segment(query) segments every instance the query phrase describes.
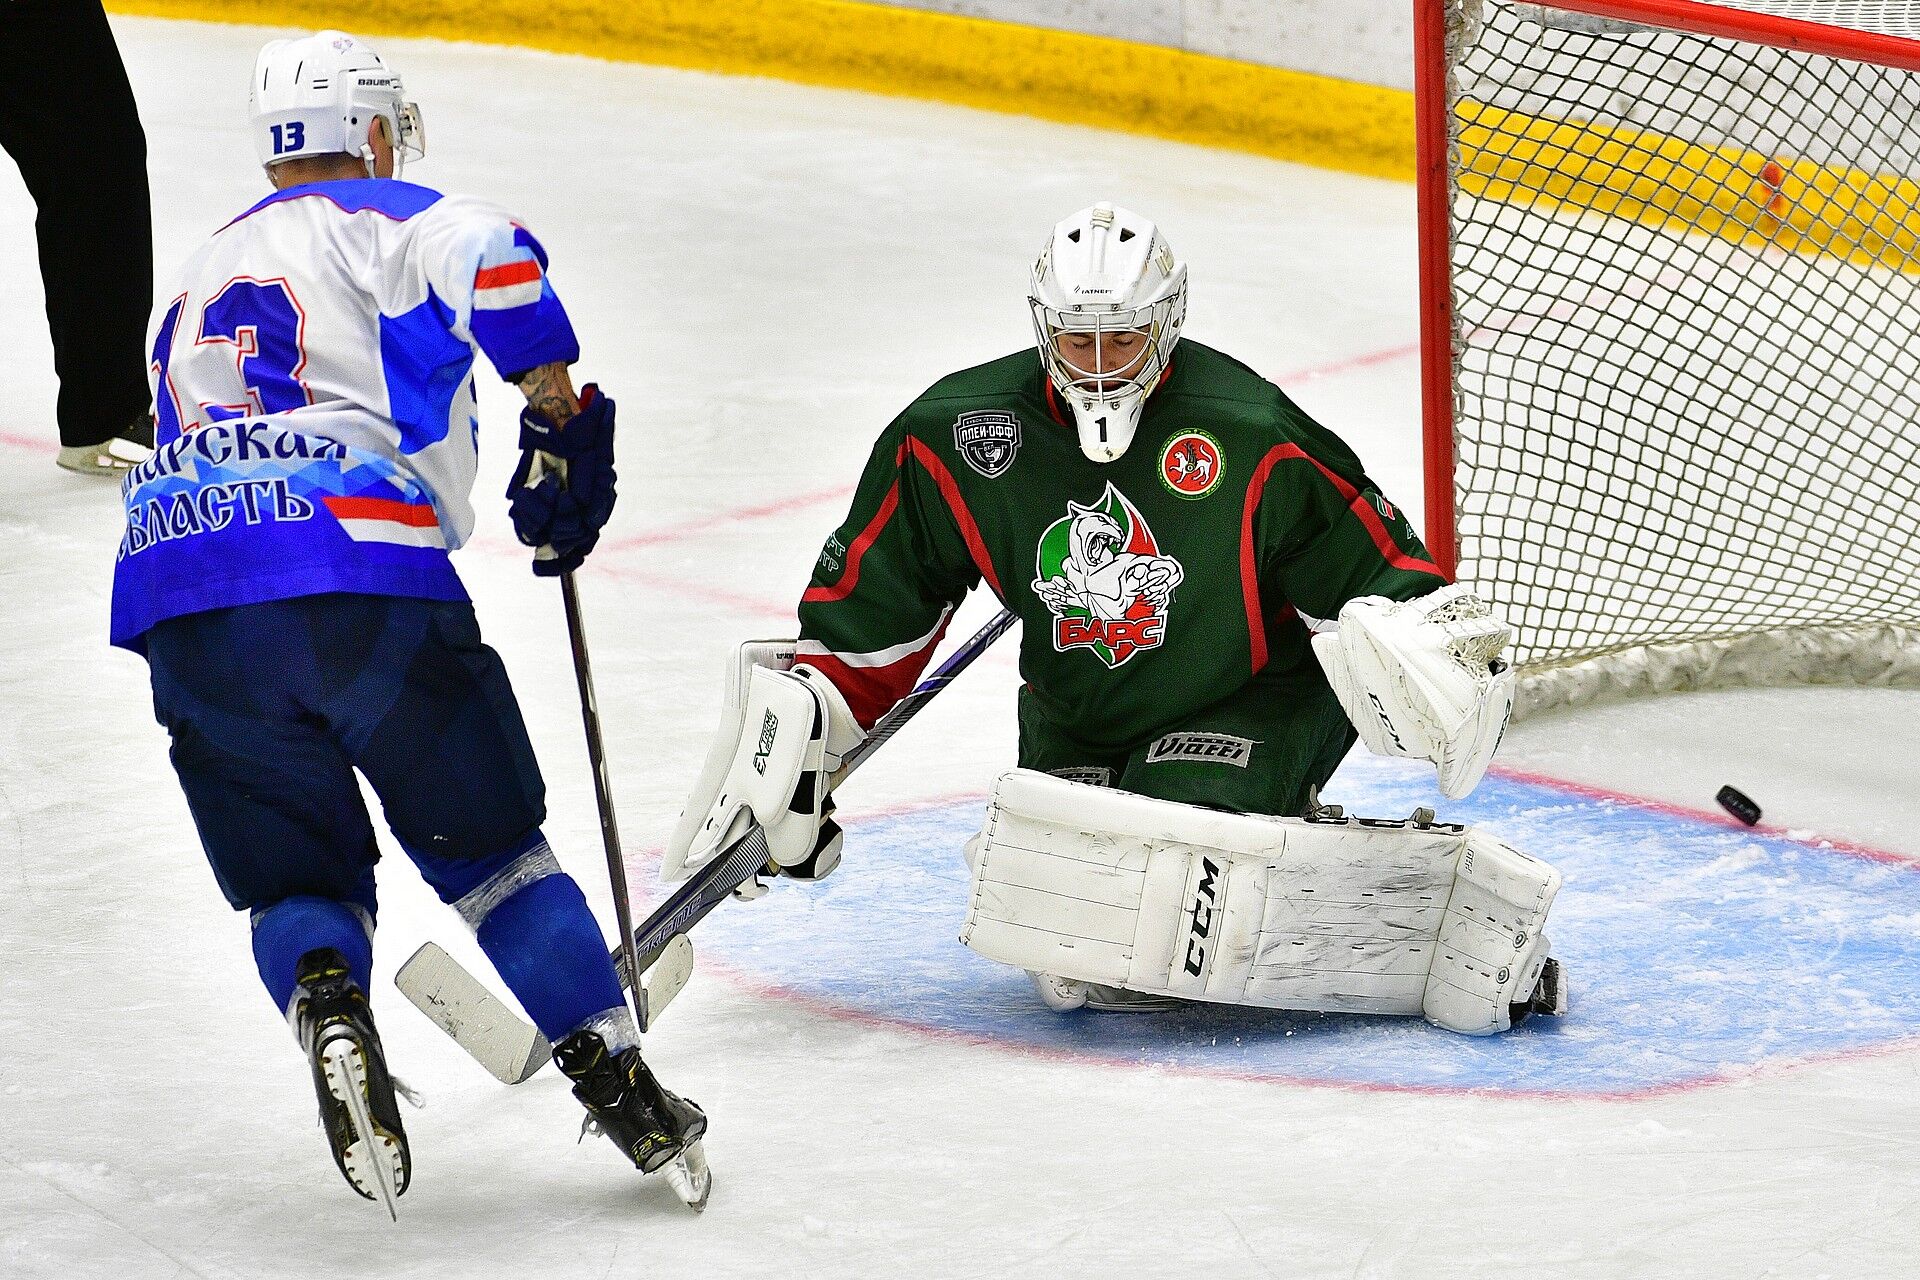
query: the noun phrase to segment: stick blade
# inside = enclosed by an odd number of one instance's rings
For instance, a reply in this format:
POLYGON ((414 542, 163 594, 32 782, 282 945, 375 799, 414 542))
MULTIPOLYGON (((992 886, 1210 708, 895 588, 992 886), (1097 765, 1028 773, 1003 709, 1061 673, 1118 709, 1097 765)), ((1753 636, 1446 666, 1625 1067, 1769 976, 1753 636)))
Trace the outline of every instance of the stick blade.
POLYGON ((672 938, 652 966, 644 990, 644 996, 638 1003, 640 1011, 640 1028, 643 1032, 650 1029, 667 1006, 685 986, 693 971, 693 949, 689 937, 683 933, 672 938))
POLYGON ((395 973, 395 985, 409 1000, 503 1084, 518 1084, 534 1076, 551 1056, 551 1047, 541 1033, 516 1014, 437 944, 428 941, 395 973))

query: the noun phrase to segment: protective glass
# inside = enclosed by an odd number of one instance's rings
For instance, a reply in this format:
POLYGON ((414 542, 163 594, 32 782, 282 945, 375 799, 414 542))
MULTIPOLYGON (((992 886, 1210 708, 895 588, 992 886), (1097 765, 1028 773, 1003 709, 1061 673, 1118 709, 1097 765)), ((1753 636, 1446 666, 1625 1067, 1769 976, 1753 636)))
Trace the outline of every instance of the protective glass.
POLYGON ((396 108, 397 124, 396 151, 407 159, 416 160, 423 158, 426 151, 426 138, 423 119, 418 105, 411 102, 400 102, 396 108))

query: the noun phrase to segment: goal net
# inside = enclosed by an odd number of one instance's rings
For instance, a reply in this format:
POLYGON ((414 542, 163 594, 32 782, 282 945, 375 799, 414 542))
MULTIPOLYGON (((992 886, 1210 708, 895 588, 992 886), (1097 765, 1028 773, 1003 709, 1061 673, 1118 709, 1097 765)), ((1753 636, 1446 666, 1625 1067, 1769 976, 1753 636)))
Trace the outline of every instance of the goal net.
POLYGON ((1575 0, 1553 5, 1491 0, 1417 0, 1428 530, 1433 551, 1515 622, 1522 712, 1613 696, 1714 685, 1808 682, 1920 684, 1920 6, 1867 0, 1575 0))

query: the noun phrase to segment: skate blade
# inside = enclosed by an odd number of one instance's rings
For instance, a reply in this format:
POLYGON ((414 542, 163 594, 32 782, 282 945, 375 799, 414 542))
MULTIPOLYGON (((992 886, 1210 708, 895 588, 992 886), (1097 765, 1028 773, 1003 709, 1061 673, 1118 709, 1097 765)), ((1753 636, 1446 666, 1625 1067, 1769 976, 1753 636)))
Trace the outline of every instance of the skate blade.
POLYGON ((398 1142, 374 1123, 367 1102, 367 1078, 365 1062, 358 1042, 342 1035, 324 1046, 320 1052, 330 1094, 346 1106, 355 1138, 341 1157, 349 1183, 363 1196, 383 1202, 393 1220, 397 1222, 397 1198, 403 1158, 398 1142))
POLYGON ((663 1170, 672 1188, 688 1207, 697 1213, 704 1211, 712 1190, 712 1173, 705 1156, 702 1142, 696 1139, 681 1151, 663 1170))
POLYGON ((1087 987, 1085 1007, 1092 1011, 1129 1013, 1158 1012, 1176 1008, 1182 1003, 1179 999, 1169 996, 1136 992, 1127 989, 1092 984, 1087 987))

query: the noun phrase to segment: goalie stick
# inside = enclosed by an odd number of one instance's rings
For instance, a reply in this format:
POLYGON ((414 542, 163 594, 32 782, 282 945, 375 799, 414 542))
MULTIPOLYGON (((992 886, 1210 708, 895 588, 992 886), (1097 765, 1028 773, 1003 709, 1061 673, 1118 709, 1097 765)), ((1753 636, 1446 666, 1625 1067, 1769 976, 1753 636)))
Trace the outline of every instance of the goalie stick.
MULTIPOLYGON (((611 953, 624 984, 649 971, 664 955, 673 957, 644 989, 636 990, 635 1006, 642 1030, 646 1030, 684 985, 691 971, 691 947, 686 932, 747 881, 768 870, 770 859, 763 831, 756 823, 686 880, 611 953), (631 969, 623 962, 631 954, 631 969)), ((547 1058, 544 1038, 439 947, 429 942, 395 975, 396 986, 429 1018, 502 1082, 515 1085, 534 1075, 547 1058)), ((1003 608, 872 727, 832 776, 830 791, 837 787, 1013 625, 1017 616, 1003 608)))

